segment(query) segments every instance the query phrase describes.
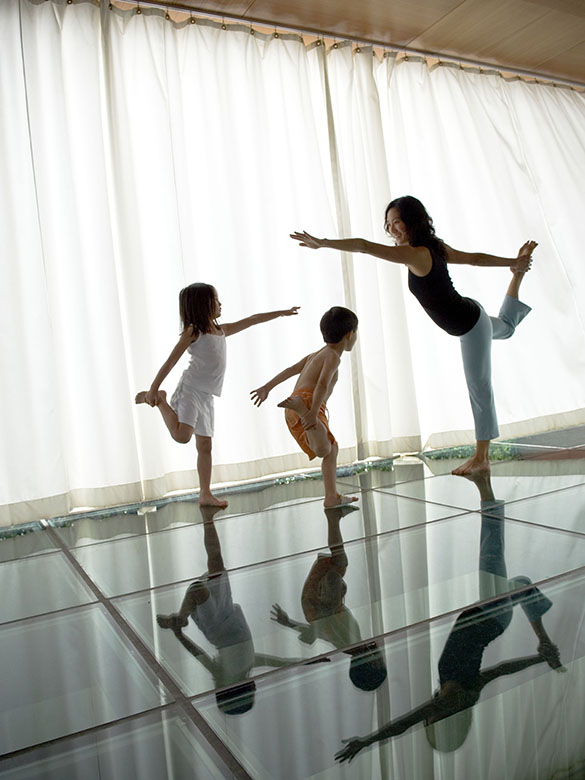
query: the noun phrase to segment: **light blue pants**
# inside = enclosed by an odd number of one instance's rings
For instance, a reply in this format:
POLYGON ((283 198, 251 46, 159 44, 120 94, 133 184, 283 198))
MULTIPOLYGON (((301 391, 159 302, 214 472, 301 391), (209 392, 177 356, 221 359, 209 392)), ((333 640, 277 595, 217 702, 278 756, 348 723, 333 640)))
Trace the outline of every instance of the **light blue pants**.
POLYGON ((503 598, 481 607, 482 612, 488 614, 499 622, 503 630, 507 628, 512 619, 514 605, 520 605, 530 622, 540 618, 552 606, 552 602, 525 576, 517 576, 508 580, 504 551, 504 535, 505 523, 504 516, 505 504, 501 501, 481 501, 481 513, 482 517, 479 562, 479 576, 480 596, 482 600, 501 594, 503 598), (529 589, 519 593, 509 593, 513 590, 527 585, 533 585, 529 589))
POLYGON ((490 440, 496 438, 499 433, 493 393, 491 372, 491 343, 493 339, 506 339, 512 336, 516 327, 532 309, 517 299, 506 295, 499 313, 498 317, 489 317, 480 304, 480 316, 474 327, 460 338, 464 370, 474 419, 476 440, 490 440))

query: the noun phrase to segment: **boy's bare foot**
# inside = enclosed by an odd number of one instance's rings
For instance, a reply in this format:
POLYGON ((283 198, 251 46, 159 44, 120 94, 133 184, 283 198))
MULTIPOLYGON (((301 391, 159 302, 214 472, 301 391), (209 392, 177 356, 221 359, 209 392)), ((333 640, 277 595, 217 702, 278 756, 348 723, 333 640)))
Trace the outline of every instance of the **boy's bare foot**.
POLYGON ((157 623, 161 628, 174 630, 188 626, 188 619, 177 614, 164 615, 160 614, 157 617, 157 623))
POLYGON ((228 501, 217 498, 213 494, 209 493, 200 494, 199 499, 199 506, 204 507, 206 506, 211 507, 224 508, 228 506, 228 501))
POLYGON ((304 415, 308 411, 306 405, 302 399, 298 397, 292 397, 291 395, 276 405, 281 408, 290 409, 296 412, 300 416, 304 415))
POLYGON ((325 499, 324 503, 324 507, 327 509, 344 506, 352 503, 358 501, 358 498, 353 496, 348 496, 342 495, 338 493, 336 496, 330 499, 325 499))
POLYGON ((455 469, 453 469, 451 473, 458 476, 469 476, 483 472, 490 472, 490 465, 489 460, 481 459, 476 456, 474 456, 463 464, 455 469))
POLYGON ((146 403, 146 399, 147 393, 149 391, 141 391, 136 394, 135 399, 135 403, 137 404, 146 403))

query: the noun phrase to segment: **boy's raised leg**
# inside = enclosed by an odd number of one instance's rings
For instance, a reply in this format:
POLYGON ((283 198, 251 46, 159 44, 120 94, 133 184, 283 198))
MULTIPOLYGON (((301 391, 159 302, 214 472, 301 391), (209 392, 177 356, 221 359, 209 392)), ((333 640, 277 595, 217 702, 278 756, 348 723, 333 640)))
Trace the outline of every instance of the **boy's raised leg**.
MULTIPOLYGON (((330 453, 331 445, 325 426, 317 419, 316 427, 306 430, 308 445, 318 457, 326 457, 330 453)), ((297 396, 291 396, 276 405, 281 408, 290 409, 298 414, 301 418, 310 410, 303 400, 297 396)))

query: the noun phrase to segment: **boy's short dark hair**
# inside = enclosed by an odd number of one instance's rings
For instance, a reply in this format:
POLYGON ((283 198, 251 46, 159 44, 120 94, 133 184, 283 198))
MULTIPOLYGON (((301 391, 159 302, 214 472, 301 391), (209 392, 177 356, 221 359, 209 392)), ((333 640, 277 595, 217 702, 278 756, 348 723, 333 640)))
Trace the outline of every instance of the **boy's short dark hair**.
POLYGON ((344 307, 334 306, 325 313, 321 319, 320 323, 320 327, 324 340, 328 344, 336 344, 349 332, 357 329, 358 323, 358 318, 354 312, 344 307))

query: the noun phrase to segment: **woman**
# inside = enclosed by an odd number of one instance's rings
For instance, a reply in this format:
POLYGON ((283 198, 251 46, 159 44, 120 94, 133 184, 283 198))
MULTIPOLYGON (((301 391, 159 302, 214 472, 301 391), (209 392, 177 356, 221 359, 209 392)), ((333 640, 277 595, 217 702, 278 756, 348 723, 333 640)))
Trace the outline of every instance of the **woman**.
POLYGON ((385 210, 385 230, 394 240, 396 246, 389 246, 360 239, 318 239, 305 232, 296 232, 290 235, 303 246, 314 249, 325 247, 347 252, 359 252, 407 266, 409 288, 435 323, 445 331, 460 338, 464 369, 475 423, 476 449, 473 457, 452 472, 457 475, 466 475, 489 469, 489 442, 499 435, 491 378, 491 340, 510 338, 517 326, 531 309, 517 299, 523 275, 531 266, 531 255, 538 243, 529 240, 521 247, 516 258, 504 258, 487 254, 462 252, 451 248, 435 235, 433 222, 422 203, 411 195, 392 200, 385 210), (489 317, 478 302, 461 296, 455 289, 448 273, 447 263, 510 268, 512 277, 498 317, 489 317))

